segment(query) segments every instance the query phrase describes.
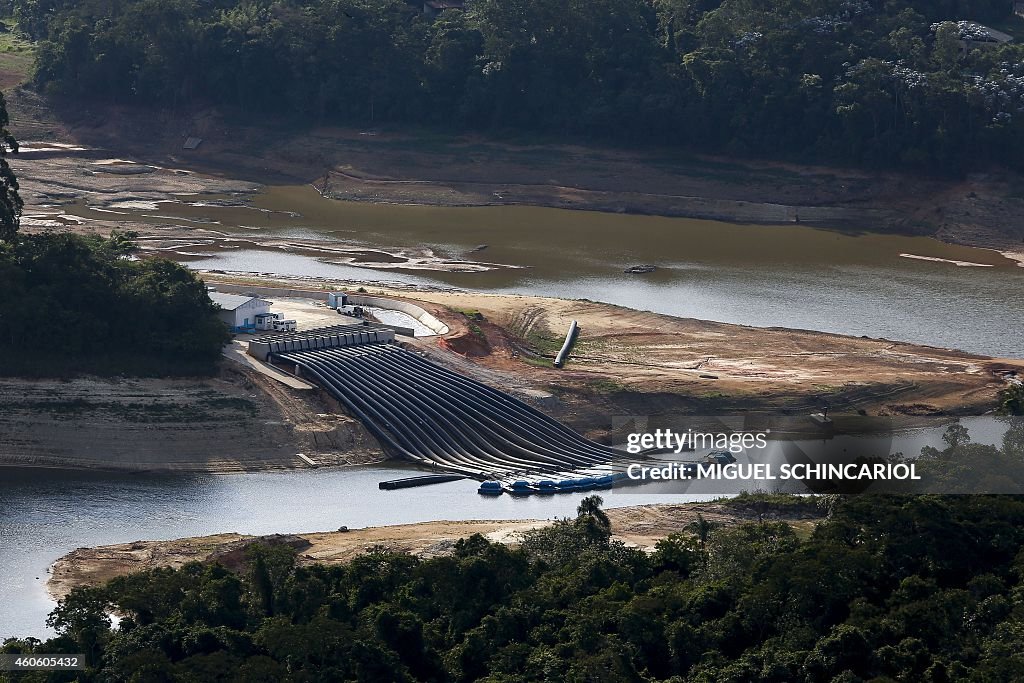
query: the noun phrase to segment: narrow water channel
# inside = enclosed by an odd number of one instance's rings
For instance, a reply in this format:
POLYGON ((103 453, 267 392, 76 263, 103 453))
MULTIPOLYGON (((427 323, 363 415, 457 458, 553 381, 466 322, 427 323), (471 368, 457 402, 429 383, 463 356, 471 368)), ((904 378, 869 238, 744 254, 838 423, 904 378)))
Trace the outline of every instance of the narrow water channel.
MULTIPOLYGON (((287 275, 442 285, 487 291, 592 299, 660 313, 757 326, 801 328, 927 344, 1004 357, 1024 357, 1024 344, 1008 330, 1024 329, 1024 267, 994 251, 949 245, 928 238, 831 231, 801 225, 757 226, 710 221, 517 206, 471 207, 404 206, 335 201, 322 198, 310 187, 267 187, 243 206, 187 199, 146 208, 122 207, 123 216, 156 225, 218 231, 236 241, 183 246, 178 256, 194 268, 263 272, 287 275), (348 256, 298 249, 254 249, 244 238, 306 241, 353 250, 348 256), (651 274, 626 274, 624 270, 639 263, 658 266, 651 274)), ((84 217, 110 219, 111 215, 80 206, 73 209, 84 217)))

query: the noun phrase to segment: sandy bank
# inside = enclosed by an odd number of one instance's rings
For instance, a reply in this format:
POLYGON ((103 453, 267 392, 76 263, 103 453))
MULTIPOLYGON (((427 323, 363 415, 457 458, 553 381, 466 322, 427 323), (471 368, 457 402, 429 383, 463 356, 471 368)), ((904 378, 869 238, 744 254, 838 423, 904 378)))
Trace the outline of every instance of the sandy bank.
MULTIPOLYGON (((299 563, 340 564, 372 549, 383 548, 422 557, 450 554, 456 540, 480 533, 493 542, 517 543, 523 531, 551 524, 551 520, 505 520, 501 521, 438 521, 350 530, 346 532, 309 533, 274 538, 299 548, 299 563)), ((189 562, 216 559, 228 561, 246 545, 261 538, 232 533, 164 541, 145 541, 75 550, 54 563, 48 589, 54 598, 60 599, 76 586, 102 584, 118 576, 159 567, 179 567, 189 562)), ((740 509, 719 503, 692 503, 628 507, 607 509, 615 538, 647 550, 669 534, 683 532, 699 515, 716 524, 729 525, 757 519, 757 511, 740 509)), ((769 513, 768 518, 783 520, 805 530, 810 529, 819 517, 809 512, 769 513)))
POLYGON ((1019 267, 1024 267, 1024 251, 1001 251, 1002 255, 1010 259, 1017 261, 1019 267))

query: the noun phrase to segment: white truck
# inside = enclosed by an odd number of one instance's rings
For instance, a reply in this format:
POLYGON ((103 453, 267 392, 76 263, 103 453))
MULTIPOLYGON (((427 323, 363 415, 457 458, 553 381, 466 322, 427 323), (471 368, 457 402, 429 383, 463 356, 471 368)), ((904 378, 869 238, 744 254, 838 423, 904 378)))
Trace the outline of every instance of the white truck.
POLYGON ((296 320, 284 320, 282 313, 272 313, 268 312, 255 315, 255 329, 272 331, 289 332, 296 330, 296 320))
POLYGON ((255 328, 258 330, 275 330, 274 323, 283 317, 280 313, 275 313, 265 312, 256 314, 255 319, 255 328))

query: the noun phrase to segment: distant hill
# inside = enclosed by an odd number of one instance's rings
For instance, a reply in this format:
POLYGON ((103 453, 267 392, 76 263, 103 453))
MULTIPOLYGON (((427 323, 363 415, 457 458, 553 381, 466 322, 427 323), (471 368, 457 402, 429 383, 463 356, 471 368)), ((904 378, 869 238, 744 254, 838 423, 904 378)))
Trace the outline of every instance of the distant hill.
POLYGON ((1020 169, 1024 163, 1024 49, 1011 38, 1019 19, 1008 0, 783 0, 768 3, 761 0, 469 0, 465 3, 422 3, 397 0, 211 0, 203 3, 190 0, 13 0, 20 29, 39 42, 34 82, 46 91, 122 104, 134 102, 177 107, 207 102, 249 114, 288 112, 298 123, 411 123, 455 129, 580 138, 807 161, 906 167, 953 174, 999 162, 1020 169), (991 42, 965 26, 998 27, 991 42))

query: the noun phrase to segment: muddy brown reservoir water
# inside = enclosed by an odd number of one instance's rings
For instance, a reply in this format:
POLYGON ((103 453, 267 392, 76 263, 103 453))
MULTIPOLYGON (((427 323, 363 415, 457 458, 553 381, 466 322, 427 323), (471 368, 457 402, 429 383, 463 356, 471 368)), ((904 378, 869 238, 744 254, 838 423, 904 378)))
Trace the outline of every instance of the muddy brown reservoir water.
MULTIPOLYGON (((405 206, 325 200, 311 187, 268 187, 252 198, 184 198, 179 202, 110 206, 127 220, 194 229, 210 243, 184 243, 175 251, 193 267, 325 277, 448 285, 473 289, 591 299, 675 315, 751 325, 802 328, 951 347, 995 356, 1024 357, 1024 345, 1011 330, 1024 329, 1024 268, 996 251, 951 245, 927 238, 824 230, 801 225, 755 226, 712 221, 514 206, 460 207, 405 206), (284 250, 259 248, 248 240, 296 241, 284 250), (656 272, 630 275, 622 271, 635 264, 656 264, 656 272), (349 250, 341 254, 308 249, 311 245, 349 250)), ((118 216, 80 206, 71 211, 84 217, 108 220, 118 216)))

